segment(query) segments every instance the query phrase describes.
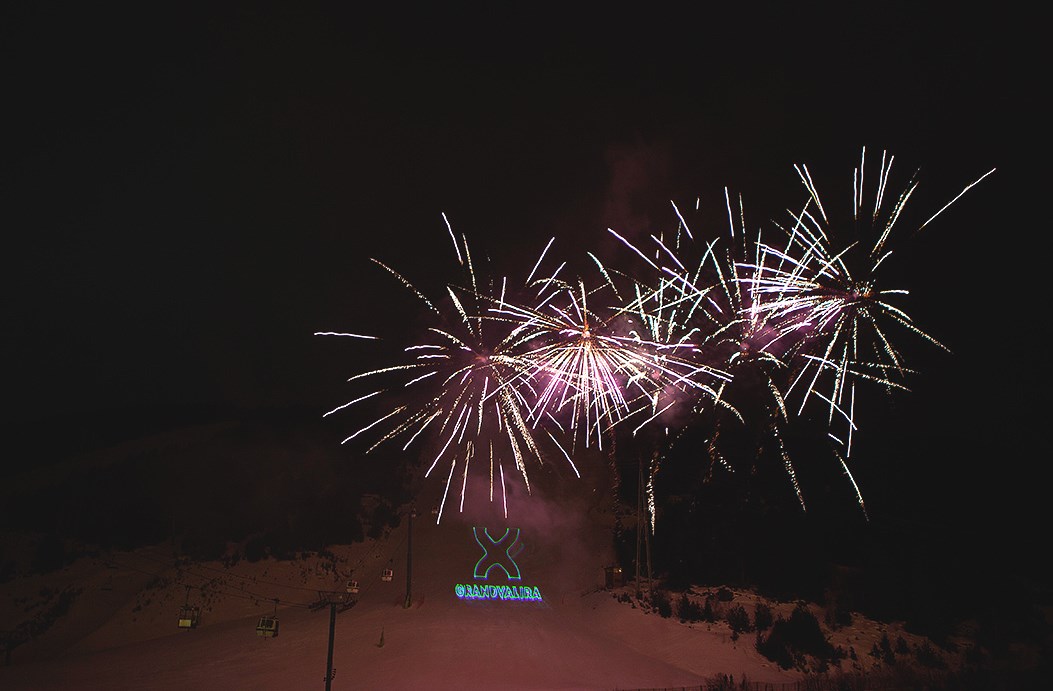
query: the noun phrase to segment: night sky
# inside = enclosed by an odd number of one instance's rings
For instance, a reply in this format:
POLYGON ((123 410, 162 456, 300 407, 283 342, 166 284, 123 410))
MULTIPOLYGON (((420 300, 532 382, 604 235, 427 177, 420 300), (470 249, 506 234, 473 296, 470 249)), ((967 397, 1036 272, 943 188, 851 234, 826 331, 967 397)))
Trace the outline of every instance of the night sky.
MULTIPOLYGON (((415 320, 399 287, 367 260, 376 256, 427 289, 449 278, 453 255, 441 213, 503 272, 524 276, 550 236, 565 259, 614 252, 606 227, 633 236, 676 225, 669 200, 690 208, 697 197, 721 224, 724 186, 744 196, 749 223, 757 227, 804 199, 792 164, 805 162, 839 204, 850 204, 851 173, 863 145, 875 159, 883 148, 896 155, 900 185, 917 168, 922 182, 910 205, 923 220, 990 168, 999 168, 916 238, 899 267, 917 324, 951 348, 950 355, 919 341, 906 345, 914 387, 865 419, 871 466, 863 472, 885 512, 906 511, 975 535, 977 544, 1026 553, 1045 529, 1047 391, 1043 257, 1048 149, 1038 100, 1048 80, 1036 18, 998 6, 930 8, 888 2, 826 12, 756 2, 720 12, 671 8, 577 11, 537 6, 368 10, 355 3, 232 6, 196 12, 181 4, 109 8, 10 1, 2 9, 3 135, 0 192, 5 248, 4 353, 10 471, 49 461, 66 438, 88 424, 117 439, 147 418, 183 411, 327 410, 346 399, 345 379, 361 368, 359 344, 313 337, 315 330, 412 333, 415 320)), ((353 422, 332 428, 334 445, 353 422)))

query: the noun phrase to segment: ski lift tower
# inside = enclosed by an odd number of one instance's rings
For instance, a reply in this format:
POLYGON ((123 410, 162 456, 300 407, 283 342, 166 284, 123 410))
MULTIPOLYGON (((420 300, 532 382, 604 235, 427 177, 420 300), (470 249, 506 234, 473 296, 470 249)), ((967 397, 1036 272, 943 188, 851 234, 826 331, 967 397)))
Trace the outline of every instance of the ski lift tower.
POLYGON ((412 603, 411 593, 412 573, 412 538, 413 520, 417 514, 415 507, 411 507, 409 514, 407 540, 407 560, 406 591, 404 608, 410 608, 412 603))

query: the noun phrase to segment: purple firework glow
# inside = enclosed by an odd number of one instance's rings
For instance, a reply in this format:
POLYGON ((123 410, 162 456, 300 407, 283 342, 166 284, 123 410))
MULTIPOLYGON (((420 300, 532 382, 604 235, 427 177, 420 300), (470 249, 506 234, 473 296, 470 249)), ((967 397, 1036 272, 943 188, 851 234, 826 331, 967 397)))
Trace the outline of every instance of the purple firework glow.
MULTIPOLYGON (((894 342, 894 330, 905 330, 940 347, 894 302, 908 291, 882 287, 877 270, 889 259, 897 222, 917 184, 916 179, 890 204, 885 200, 894 158, 883 153, 872 192, 865 185, 866 148, 854 173, 852 220, 847 230, 831 222, 806 165, 795 166, 808 195, 799 212, 789 212, 789 223, 773 222, 784 242, 770 243, 759 230, 749 242, 741 198, 737 218, 727 191, 728 239, 697 240, 674 202, 679 224, 675 233, 654 235, 641 248, 612 229, 608 231, 643 261, 643 277, 605 264, 590 252, 600 277, 591 288, 586 278, 561 279, 566 261, 546 276, 541 267, 555 239, 548 241, 521 288, 512 296, 506 279, 479 278, 466 238, 458 238, 446 222, 462 278, 447 285, 440 308, 393 268, 372 260, 413 293, 435 322, 418 342, 404 349, 397 362, 352 376, 350 382, 377 384, 326 414, 336 413, 368 399, 400 391, 402 401, 343 440, 373 436, 367 451, 398 439, 406 450, 420 438, 426 473, 446 477, 439 521, 455 486, 462 512, 470 479, 481 475, 507 515, 507 486, 513 469, 530 491, 529 462, 544 463, 541 439, 581 477, 572 459, 578 442, 600 448, 617 427, 636 433, 650 426, 663 427, 667 452, 680 432, 709 413, 715 417, 707 449, 710 461, 734 473, 736 462, 721 451, 722 426, 759 414, 764 440, 775 442, 802 509, 807 507, 781 430, 812 401, 822 402, 834 451, 865 514, 862 495, 848 467, 856 424, 856 389, 866 383, 906 391, 901 379, 910 372, 894 342), (693 246, 702 246, 701 257, 690 263, 683 258, 693 246)), ((654 519, 653 484, 663 455, 654 453, 648 483, 652 524, 654 519)), ((923 228, 993 170, 973 182, 918 228, 923 228)), ((375 339, 358 333, 317 332, 322 335, 375 339)))

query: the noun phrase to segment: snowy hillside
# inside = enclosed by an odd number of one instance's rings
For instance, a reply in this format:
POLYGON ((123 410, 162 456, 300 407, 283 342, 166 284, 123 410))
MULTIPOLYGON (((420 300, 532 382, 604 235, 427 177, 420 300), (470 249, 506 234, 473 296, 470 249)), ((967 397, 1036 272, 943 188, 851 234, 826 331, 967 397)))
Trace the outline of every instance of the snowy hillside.
MULTIPOLYGON (((316 606, 327 591, 344 595, 349 574, 361 585, 355 604, 336 615, 333 689, 622 689, 701 685, 720 673, 759 682, 786 682, 801 678, 800 672, 785 671, 756 652, 753 634, 734 637, 725 622, 688 624, 634 605, 631 587, 606 590, 604 566, 612 564, 610 503, 594 494, 548 502, 537 493, 529 498, 512 497, 520 521, 504 522, 503 513, 487 502, 478 514, 449 507, 438 526, 428 501, 421 501, 413 524, 407 517, 380 539, 330 548, 330 554, 289 561, 177 562, 169 545, 112 555, 105 559, 85 559, 49 575, 13 580, 0 589, 4 620, 17 624, 66 591, 68 610, 38 636, 13 649, 10 666, 0 668, 0 687, 6 689, 283 689, 324 687, 330 608, 316 606), (480 584, 525 586, 543 600, 501 598, 512 591, 473 589, 480 584), (200 624, 193 630, 179 630, 176 620, 184 603, 201 608, 200 624), (280 624, 277 638, 257 636, 258 617, 276 613, 280 624), (407 548, 412 541, 411 605, 406 607, 407 548), (380 579, 385 567, 394 571, 390 582, 380 579), (459 599, 458 591, 485 597, 459 599)), ((877 663, 865 655, 884 629, 859 617, 832 642, 860 650, 860 665, 877 663)), ((736 601, 753 606, 752 594, 735 592, 736 601)))

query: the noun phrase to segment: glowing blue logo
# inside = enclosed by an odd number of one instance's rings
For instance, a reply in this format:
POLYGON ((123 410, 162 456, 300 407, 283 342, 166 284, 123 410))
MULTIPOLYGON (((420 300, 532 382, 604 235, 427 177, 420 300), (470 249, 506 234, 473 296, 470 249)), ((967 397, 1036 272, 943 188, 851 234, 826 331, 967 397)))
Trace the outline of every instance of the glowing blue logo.
MULTIPOLYGON (((501 536, 495 539, 486 528, 480 529, 473 527, 473 535, 476 542, 482 550, 482 555, 476 563, 473 572, 473 577, 478 580, 488 580, 494 568, 504 572, 509 581, 519 581, 523 578, 515 559, 525 548, 520 539, 520 529, 507 528, 501 536)), ((498 585, 472 583, 466 584, 455 584, 455 595, 461 600, 486 600, 543 602, 538 586, 498 585)))
POLYGON ((473 535, 477 543, 483 549, 483 554, 476 564, 473 575, 477 579, 488 579, 490 571, 495 567, 503 570, 509 580, 521 580, 521 574, 519 568, 514 559, 523 549, 523 545, 519 543, 520 530, 516 528, 514 534, 509 527, 502 536, 496 540, 490 535, 488 529, 483 528, 483 536, 488 544, 484 544, 480 539, 478 529, 473 527, 473 535), (503 549, 503 559, 497 549, 507 542, 507 546, 503 549), (511 534, 511 540, 507 540, 511 534))
POLYGON ((543 601, 537 586, 502 586, 471 584, 455 584, 455 593, 460 599, 520 600, 543 601))

